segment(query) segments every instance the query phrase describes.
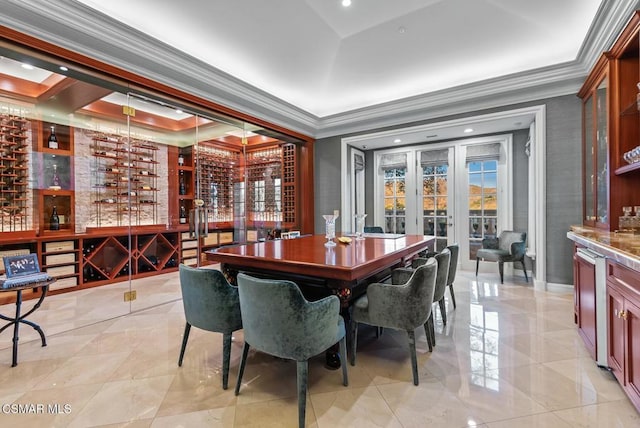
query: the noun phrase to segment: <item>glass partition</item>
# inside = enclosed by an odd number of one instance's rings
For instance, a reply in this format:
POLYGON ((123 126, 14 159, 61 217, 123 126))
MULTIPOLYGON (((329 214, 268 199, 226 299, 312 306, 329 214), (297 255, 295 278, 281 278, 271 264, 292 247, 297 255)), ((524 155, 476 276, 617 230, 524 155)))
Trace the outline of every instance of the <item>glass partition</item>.
MULTIPOLYGON (((0 167, 1 183, 0 255, 37 253, 42 269, 57 279, 50 294, 61 294, 55 299, 67 301, 74 311, 57 311, 49 296, 34 314, 47 319, 46 331, 54 331, 86 325, 181 298, 177 269, 180 263, 209 268, 205 252, 225 245, 279 238, 282 232, 301 231, 298 165, 301 141, 283 134, 164 96, 131 89, 126 83, 91 73, 60 68, 53 59, 33 56, 1 46, 0 71, 4 81, 0 95, 0 167)), ((3 293, 0 305, 12 304, 10 293, 3 293)), ((39 296, 33 291, 26 299, 39 296)))

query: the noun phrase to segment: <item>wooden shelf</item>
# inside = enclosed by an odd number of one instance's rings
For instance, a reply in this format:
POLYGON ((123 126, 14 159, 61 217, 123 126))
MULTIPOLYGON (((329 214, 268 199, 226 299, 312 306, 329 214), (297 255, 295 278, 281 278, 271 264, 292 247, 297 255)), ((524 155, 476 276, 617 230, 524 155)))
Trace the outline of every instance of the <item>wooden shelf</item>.
POLYGON ((618 168, 614 171, 615 175, 622 175, 630 173, 635 171, 640 170, 640 162, 634 162, 636 163, 629 164, 618 168))

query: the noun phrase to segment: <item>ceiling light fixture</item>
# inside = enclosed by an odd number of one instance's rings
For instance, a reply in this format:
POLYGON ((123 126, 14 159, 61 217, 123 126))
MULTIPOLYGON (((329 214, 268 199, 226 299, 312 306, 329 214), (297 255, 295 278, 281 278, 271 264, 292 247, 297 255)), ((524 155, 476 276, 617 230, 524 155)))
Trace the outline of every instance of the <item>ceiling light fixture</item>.
POLYGON ((474 129, 472 128, 467 128, 462 132, 466 133, 470 133, 474 131, 474 129))
POLYGON ((58 68, 62 71, 68 71, 68 68, 65 66, 61 66, 58 68))
POLYGON ((33 70, 34 68, 35 67, 30 64, 25 63, 21 64, 21 66, 23 69, 29 70, 33 70))
POLYGON ((183 114, 183 111, 179 109, 176 109, 175 112, 177 114, 183 114))
POLYGON ((393 143, 397 144, 402 142, 402 140, 398 138, 397 138, 395 139, 394 139, 393 143))
POLYGON ((351 4, 352 3, 351 0, 342 0, 341 4, 345 7, 349 7, 351 4))

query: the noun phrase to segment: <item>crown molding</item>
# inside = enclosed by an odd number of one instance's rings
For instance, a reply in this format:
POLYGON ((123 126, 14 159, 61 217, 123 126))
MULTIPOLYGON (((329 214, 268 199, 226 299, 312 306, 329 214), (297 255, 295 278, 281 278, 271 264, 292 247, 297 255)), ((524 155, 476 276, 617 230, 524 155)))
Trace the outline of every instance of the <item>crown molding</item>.
POLYGON ((321 138, 404 124, 414 121, 447 116, 570 94, 576 94, 588 72, 603 51, 608 50, 633 13, 640 5, 640 0, 626 2, 603 0, 575 61, 450 88, 320 118, 261 90, 164 43, 74 0, 4 0, 0 24, 42 40, 120 68, 243 113, 316 138, 321 138))

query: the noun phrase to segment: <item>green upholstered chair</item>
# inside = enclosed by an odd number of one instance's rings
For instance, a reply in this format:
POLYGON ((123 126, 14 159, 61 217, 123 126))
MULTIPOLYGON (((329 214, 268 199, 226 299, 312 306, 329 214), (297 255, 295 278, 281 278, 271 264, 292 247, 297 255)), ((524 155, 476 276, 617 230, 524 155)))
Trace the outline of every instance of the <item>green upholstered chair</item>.
POLYGON ((455 279, 457 271, 457 267, 459 255, 459 246, 458 243, 447 246, 451 254, 449 269, 447 279, 447 285, 449 289, 451 297, 452 303, 455 310, 456 307, 456 303, 454 291, 453 286, 455 279))
POLYGON ((384 231, 382 227, 378 226, 365 226, 363 232, 366 233, 384 233, 384 231))
POLYGON ((181 289, 186 322, 178 364, 181 367, 190 331, 192 326, 209 331, 223 333, 223 389, 227 389, 228 385, 229 366, 231 349, 232 332, 242 328, 242 324, 238 292, 237 287, 231 286, 220 271, 211 269, 199 269, 180 264, 179 271, 181 289))
MULTIPOLYGON (((298 286, 292 281, 260 279, 241 273, 237 277, 245 341, 235 392, 238 396, 249 349, 253 347, 262 352, 281 358, 295 360, 297 364, 297 382, 299 426, 304 427, 305 421, 308 374, 308 359, 325 351, 336 343, 340 342, 340 352, 346 359, 346 334, 344 321, 340 314, 340 303, 337 296, 329 296, 317 301, 309 302, 303 296, 298 286)), ((342 363, 343 384, 348 386, 348 380, 346 364, 342 363)))
POLYGON ((437 266, 435 260, 431 259, 413 271, 405 284, 391 284, 373 283, 368 286, 366 293, 355 301, 352 308, 352 341, 351 364, 355 365, 357 344, 358 324, 362 323, 374 326, 407 331, 412 366, 414 386, 419 384, 416 350, 415 345, 415 329, 423 325, 427 332, 426 324, 431 315, 431 311, 435 285, 437 266))
POLYGON ((504 262, 520 262, 523 268, 525 279, 528 283, 528 277, 524 261, 526 245, 526 232, 502 231, 497 239, 493 238, 486 238, 482 240, 482 249, 479 249, 476 254, 476 277, 478 274, 479 261, 482 259, 488 261, 494 261, 498 262, 500 278, 502 284, 504 279, 504 262))
MULTIPOLYGON (((392 283, 404 283, 411 274, 413 270, 423 265, 432 258, 436 259, 437 267, 437 271, 434 294, 432 303, 438 303, 443 321, 445 325, 447 321, 446 312, 446 307, 444 297, 447 288, 449 267, 451 259, 451 253, 449 249, 445 248, 439 253, 435 253, 432 257, 426 258, 417 258, 412 261, 411 268, 403 268, 395 269, 392 273, 392 283)), ((430 352, 436 344, 435 337, 435 327, 432 311, 425 327, 429 348, 430 352)))

